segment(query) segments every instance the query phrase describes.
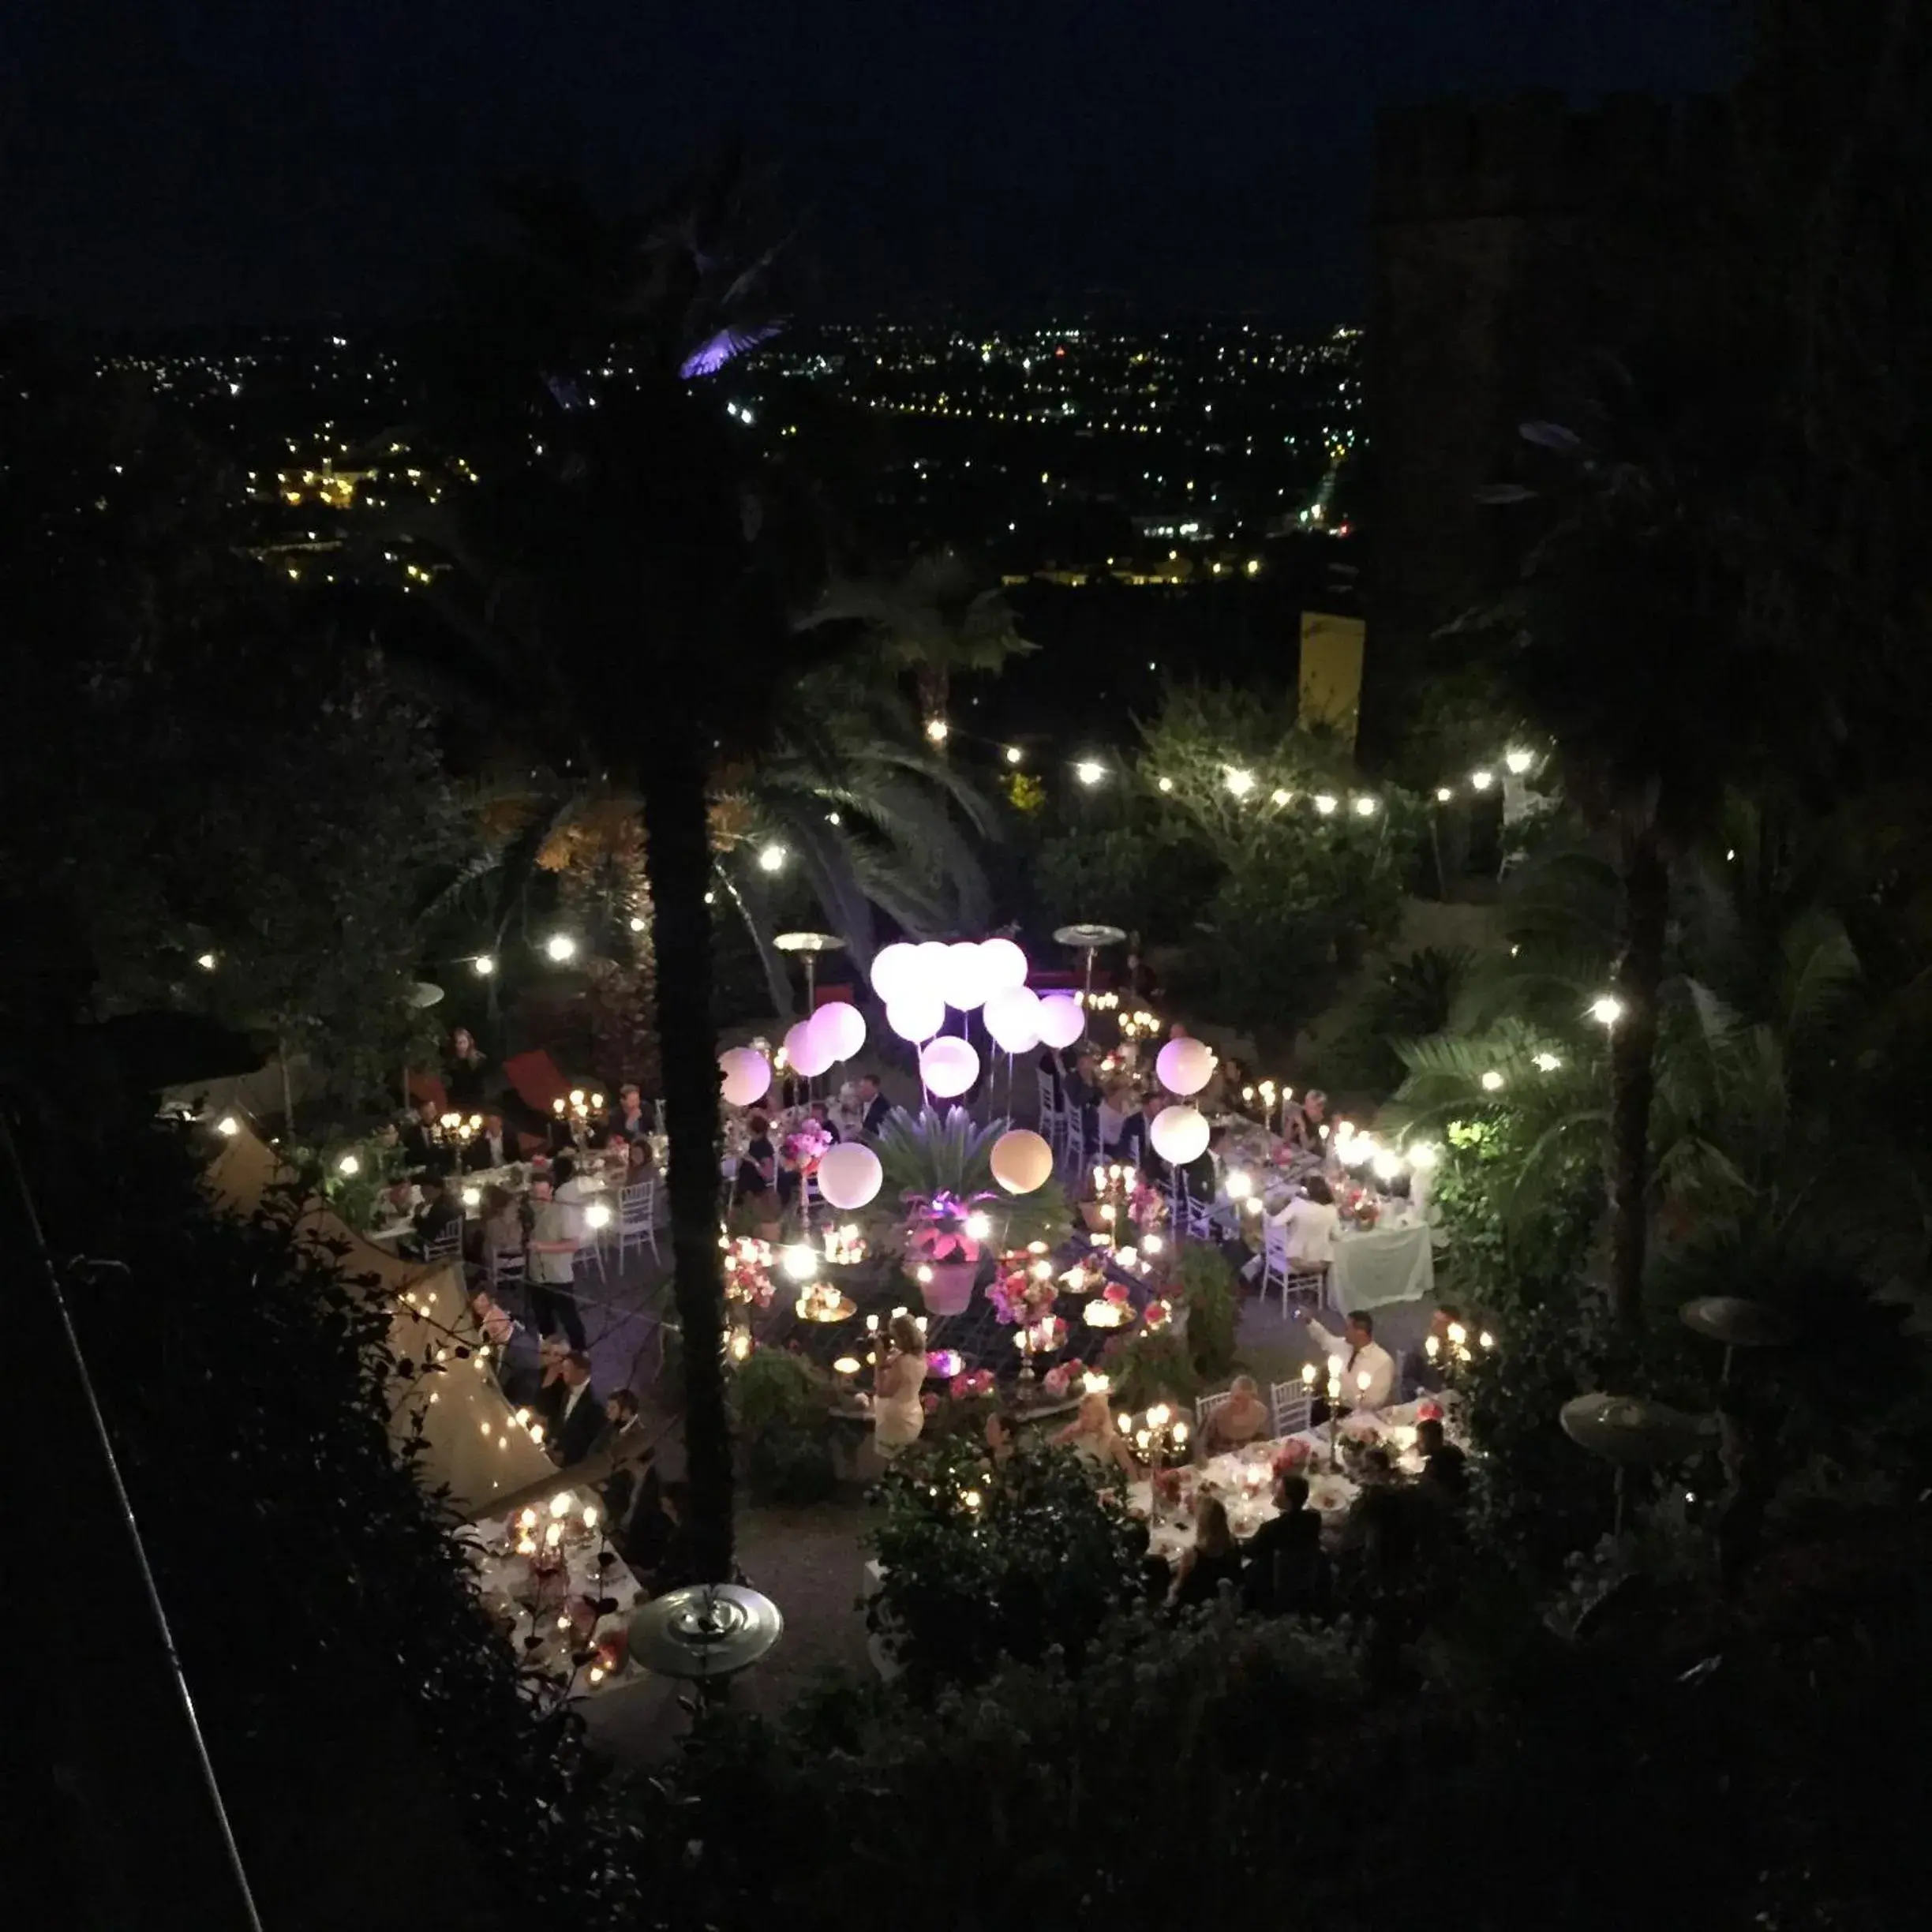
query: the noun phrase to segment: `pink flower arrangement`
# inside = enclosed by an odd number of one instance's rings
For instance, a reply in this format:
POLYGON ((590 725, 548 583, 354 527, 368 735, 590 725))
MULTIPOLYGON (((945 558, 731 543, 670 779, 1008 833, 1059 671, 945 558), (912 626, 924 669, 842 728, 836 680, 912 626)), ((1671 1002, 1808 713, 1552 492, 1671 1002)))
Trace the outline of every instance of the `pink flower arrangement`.
POLYGON ((1143 1231, 1156 1227, 1166 1219, 1168 1210, 1166 1197, 1159 1190, 1144 1180, 1137 1181, 1132 1195, 1129 1210, 1130 1219, 1143 1231))
POLYGON ((906 1255, 909 1269, 919 1264, 976 1263, 981 1256, 981 1242, 968 1230, 968 1220, 975 1204, 990 1197, 983 1193, 967 1200, 942 1189, 930 1196, 909 1193, 904 1196, 908 1209, 906 1237, 906 1255))
POLYGON ((770 1243, 751 1237, 738 1237, 727 1246, 723 1257, 727 1300, 754 1303, 760 1308, 769 1306, 775 1290, 769 1271, 773 1256, 770 1243))
POLYGON ((1050 1312, 1056 1297, 1056 1286, 1051 1277, 1041 1281, 1032 1272, 1032 1256, 1022 1252, 1002 1256, 999 1271, 987 1292, 998 1320, 1004 1324, 1026 1326, 1050 1312))
POLYGON ((1277 1475, 1294 1473, 1309 1462, 1312 1454, 1309 1444, 1297 1437, 1289 1437, 1280 1444, 1273 1458, 1273 1470, 1277 1475))
POLYGON ((1425 1421, 1440 1421, 1443 1419, 1443 1410, 1440 1402, 1425 1400, 1418 1403, 1416 1411, 1416 1419, 1418 1423, 1425 1421))
POLYGON ((1157 1298, 1150 1301, 1144 1312, 1142 1318, 1144 1327, 1151 1331, 1157 1331, 1167 1327, 1172 1318, 1172 1305, 1166 1300, 1157 1298))
POLYGON ((1125 1284, 1117 1281, 1109 1281, 1104 1290, 1104 1298, 1117 1305, 1125 1306, 1131 1301, 1130 1290, 1125 1284))
POLYGON ((991 1394, 994 1385, 994 1379, 990 1369, 977 1369, 958 1374, 953 1377, 949 1385, 949 1394, 955 1400, 971 1399, 991 1394))
POLYGON ((1045 1393, 1050 1399, 1058 1400, 1065 1396, 1069 1389, 1073 1376, 1083 1365, 1070 1361, 1058 1365, 1046 1372, 1042 1379, 1042 1386, 1045 1393))
POLYGON ((783 1151, 788 1162, 803 1174, 814 1174, 821 1159, 833 1143, 829 1130, 815 1121, 807 1121, 787 1135, 782 1144, 783 1151))

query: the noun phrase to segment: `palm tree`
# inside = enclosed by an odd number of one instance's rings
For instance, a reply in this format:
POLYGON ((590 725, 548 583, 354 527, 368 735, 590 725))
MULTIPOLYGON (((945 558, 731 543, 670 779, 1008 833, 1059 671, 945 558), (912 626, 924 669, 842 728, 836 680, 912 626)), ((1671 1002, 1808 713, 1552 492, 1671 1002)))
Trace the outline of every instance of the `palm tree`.
POLYGON ((894 672, 912 675, 923 728, 931 742, 944 745, 952 680, 957 675, 997 672, 1012 657, 1039 648, 1019 634, 1002 590, 981 586, 981 576, 963 554, 949 545, 919 556, 897 574, 835 578, 826 586, 808 623, 856 623, 867 630, 883 660, 894 672))
POLYGON ((683 1328, 694 1556, 702 1578, 723 1581, 732 1571, 732 1465, 722 1368, 722 1290, 717 1245, 717 1074, 712 1016, 710 791, 715 769, 762 744, 802 659, 786 615, 806 594, 771 474, 703 379, 775 328, 766 286, 775 249, 748 256, 739 242, 751 211, 747 176, 734 153, 641 220, 610 219, 571 187, 521 182, 506 192, 507 242, 474 264, 461 313, 446 320, 440 373, 441 447, 457 456, 438 538, 456 569, 441 600, 465 643, 462 674, 490 693, 500 735, 532 748, 531 762, 641 800, 645 823, 666 1125, 672 1143, 668 1186, 675 1301, 683 1328))
MULTIPOLYGON (((1526 425, 1523 436, 1561 466, 1544 531, 1528 552, 1518 590, 1481 621, 1503 645, 1494 661, 1507 706, 1552 741, 1556 776, 1615 869, 1619 932, 1609 988, 1622 1007, 1610 1033, 1605 1169, 1610 1219, 1609 1292, 1614 1311, 1627 1326, 1641 1323, 1646 1238, 1649 1124, 1673 866, 1717 824, 1728 789, 1790 758, 1807 727, 1791 702, 1791 681, 1750 623, 1739 560, 1744 549, 1721 477, 1685 461, 1678 451, 1724 448, 1702 407, 1681 397, 1668 442, 1638 410, 1636 385, 1619 376, 1594 443, 1553 423, 1526 425)), ((1506 501, 1533 493, 1508 486, 1491 494, 1506 501)))

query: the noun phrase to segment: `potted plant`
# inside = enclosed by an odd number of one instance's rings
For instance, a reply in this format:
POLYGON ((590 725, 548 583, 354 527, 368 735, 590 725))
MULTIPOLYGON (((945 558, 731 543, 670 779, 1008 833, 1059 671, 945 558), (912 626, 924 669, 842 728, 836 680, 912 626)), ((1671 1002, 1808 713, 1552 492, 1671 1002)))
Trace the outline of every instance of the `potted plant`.
POLYGON ((1005 1127, 999 1122, 978 1128, 964 1107, 939 1112, 928 1108, 915 1117, 900 1110, 889 1118, 878 1139, 884 1179, 871 1220, 877 1244, 900 1254, 906 1274, 919 1286, 928 1312, 937 1316, 960 1312, 968 1306, 983 1255, 1061 1237, 1069 1219, 1065 1196, 1052 1180, 1028 1196, 1012 1198, 997 1189, 991 1171, 991 1148, 1005 1127))

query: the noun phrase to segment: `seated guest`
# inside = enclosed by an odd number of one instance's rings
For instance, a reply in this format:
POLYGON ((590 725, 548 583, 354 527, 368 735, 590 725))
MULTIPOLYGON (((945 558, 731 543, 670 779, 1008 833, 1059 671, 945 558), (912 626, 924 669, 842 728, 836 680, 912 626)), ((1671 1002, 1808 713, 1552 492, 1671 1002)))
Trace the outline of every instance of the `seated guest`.
POLYGON ((1151 1137, 1152 1121, 1169 1103, 1164 1092, 1156 1088, 1144 1095, 1140 1111, 1125 1121, 1119 1139, 1120 1159, 1133 1165, 1154 1185, 1165 1178, 1166 1164, 1153 1149, 1151 1137))
POLYGON ((1305 1180, 1299 1193, 1291 1196, 1281 1209, 1268 1217, 1274 1224, 1284 1228, 1290 1266, 1298 1272, 1324 1271, 1331 1263, 1335 1233, 1339 1218, 1330 1185, 1320 1174, 1312 1174, 1305 1180))
POLYGON ((459 1026, 454 1029, 442 1076, 451 1109, 466 1114, 479 1110, 486 1101, 487 1062, 468 1028, 459 1026))
POLYGON ((617 1104, 606 1113, 605 1134, 607 1144, 638 1141, 651 1132, 651 1121, 637 1083, 626 1082, 620 1089, 617 1104))
POLYGON ((1320 1129, 1325 1124, 1326 1094, 1320 1089, 1310 1089, 1299 1103, 1285 1104, 1282 1124, 1282 1138, 1296 1149, 1320 1154, 1324 1144, 1320 1129))
POLYGON ((739 1160, 733 1189, 734 1205, 751 1204, 761 1223, 777 1221, 780 1211, 776 1182, 777 1158, 767 1118, 755 1113, 748 1119, 749 1138, 739 1160))
POLYGON ((1432 1417, 1417 1425, 1417 1443, 1424 1458, 1424 1467, 1417 1485, 1422 1491, 1452 1508, 1458 1507, 1467 1496, 1469 1482, 1466 1455, 1461 1448, 1447 1440, 1443 1421, 1432 1417))
POLYGON ((1180 1609, 1214 1602, 1222 1583, 1239 1586, 1242 1559, 1232 1534, 1225 1506, 1217 1499, 1208 1498, 1200 1502, 1196 1517, 1195 1543, 1180 1558, 1171 1602, 1180 1609))
POLYGON ((569 1350, 569 1342, 559 1335, 541 1336, 537 1349, 537 1386, 529 1404, 533 1420, 542 1425, 546 1440, 555 1435, 560 1410, 569 1390, 563 1378, 563 1363, 569 1350))
POLYGON ((559 1411, 556 1430, 550 1444, 556 1460, 565 1467, 582 1461, 595 1447, 606 1425, 603 1408, 591 1384, 592 1365, 588 1354, 575 1349, 564 1356, 560 1376, 565 1391, 559 1411))
POLYGON ((1211 1455, 1267 1437, 1271 1429, 1271 1417, 1267 1406, 1260 1396, 1254 1378, 1244 1374, 1234 1377, 1230 1387, 1229 1399, 1211 1413, 1200 1433, 1200 1444, 1204 1455, 1211 1455))
POLYGON ((1329 1361, 1339 1362, 1340 1405, 1345 1410, 1376 1410, 1387 1406, 1393 1398, 1394 1363, 1388 1353, 1374 1341, 1374 1319, 1365 1311, 1346 1316, 1344 1335, 1339 1338, 1308 1317, 1299 1306, 1294 1312, 1295 1320, 1305 1321, 1312 1335, 1329 1361))
POLYGON ((447 1174, 455 1170, 454 1154, 442 1135, 437 1103, 432 1099, 425 1099, 415 1103, 412 1117, 402 1128, 401 1141, 406 1166, 415 1174, 447 1174))
POLYGON ((631 1185, 652 1178, 656 1172, 656 1155, 649 1138, 641 1137, 627 1142, 626 1166, 623 1185, 631 1185))
POLYGON ((858 1091, 861 1110, 861 1132, 867 1136, 875 1136, 882 1131, 893 1110, 890 1103, 882 1094, 878 1078, 869 1073, 860 1076, 858 1081, 858 1091))
POLYGON ((1218 1125, 1211 1129, 1208 1145, 1200 1155, 1178 1170, 1178 1178, 1185 1188, 1190 1200, 1198 1204, 1214 1203, 1219 1194, 1228 1129, 1218 1125))
POLYGON ((812 1121, 829 1136, 833 1143, 837 1144, 841 1137, 837 1126, 832 1117, 829 1103, 823 1100, 814 1100, 810 1104, 810 1117, 812 1121))
POLYGON ((450 1182, 440 1175, 430 1175, 421 1183, 424 1202, 414 1217, 414 1241, 418 1253, 427 1253, 432 1246, 461 1230, 463 1217, 462 1206, 450 1182))
POLYGON ((654 1452, 644 1425, 640 1406, 634 1392, 627 1387, 613 1392, 604 1403, 606 1428, 601 1447, 609 1461, 610 1473, 603 1481, 601 1492, 612 1538, 622 1550, 623 1526, 640 1500, 644 1475, 653 1465, 654 1452))
POLYGON ((482 1171, 507 1166, 519 1159, 518 1144, 500 1109, 493 1106, 484 1110, 482 1126, 464 1149, 463 1166, 467 1171, 482 1171))
POLYGON ((512 1317, 492 1298, 486 1286, 478 1285, 471 1290, 469 1298, 470 1312, 481 1339, 498 1352, 508 1349, 517 1327, 512 1317))
POLYGON ((1084 1395, 1073 1421, 1054 1438, 1055 1446, 1070 1447, 1084 1460, 1103 1470, 1111 1470, 1131 1482, 1140 1473, 1123 1436, 1114 1424, 1106 1391, 1095 1390, 1084 1395))
POLYGON ((1124 1129, 1135 1112, 1132 1089, 1125 1082, 1116 1080, 1106 1086, 1096 1110, 1096 1122, 1100 1148, 1110 1159, 1117 1159, 1124 1129))
POLYGON ((1101 1098, 1098 1054, 1090 1047, 1083 1046, 1076 1054, 1074 1063, 1064 1083, 1065 1103, 1076 1112, 1081 1121, 1083 1137, 1088 1148, 1098 1149, 1097 1114, 1101 1098))
POLYGON ((687 1528, 688 1491, 687 1483, 676 1480, 656 1485, 654 1470, 646 1477, 646 1488, 655 1486, 655 1495, 645 1499, 632 1518, 632 1542, 636 1557, 626 1556, 635 1576, 652 1596, 661 1595, 697 1580, 687 1528))
POLYGON ((522 1254, 526 1231, 519 1201, 509 1190, 494 1182, 485 1185, 479 1205, 479 1237, 477 1258, 485 1267, 493 1269, 499 1256, 522 1254))
POLYGON ((1244 1598, 1251 1608, 1271 1614, 1319 1615, 1326 1607, 1328 1569, 1321 1545, 1322 1523, 1319 1513, 1309 1507, 1309 1485, 1300 1473, 1284 1473, 1276 1477, 1273 1496, 1279 1515, 1264 1523, 1246 1544, 1247 1565, 1243 1578, 1244 1598))

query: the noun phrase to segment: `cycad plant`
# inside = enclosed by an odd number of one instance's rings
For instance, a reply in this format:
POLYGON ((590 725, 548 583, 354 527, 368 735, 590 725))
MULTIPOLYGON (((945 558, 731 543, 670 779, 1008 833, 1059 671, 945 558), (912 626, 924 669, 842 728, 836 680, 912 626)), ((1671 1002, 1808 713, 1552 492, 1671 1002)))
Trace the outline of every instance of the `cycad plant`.
POLYGON ((895 1228, 899 1236, 942 1201, 965 1214, 984 1213, 990 1225, 985 1240, 1004 1250, 1020 1249, 1038 1240, 1056 1244, 1067 1232, 1071 1215, 1063 1190, 1056 1178, 1023 1197, 1009 1196, 997 1185, 991 1167, 991 1148, 1007 1128, 1003 1120, 979 1126, 966 1108, 954 1106, 942 1111, 927 1107, 916 1114, 896 1109, 876 1140, 884 1180, 871 1212, 875 1226, 889 1241, 895 1228))

